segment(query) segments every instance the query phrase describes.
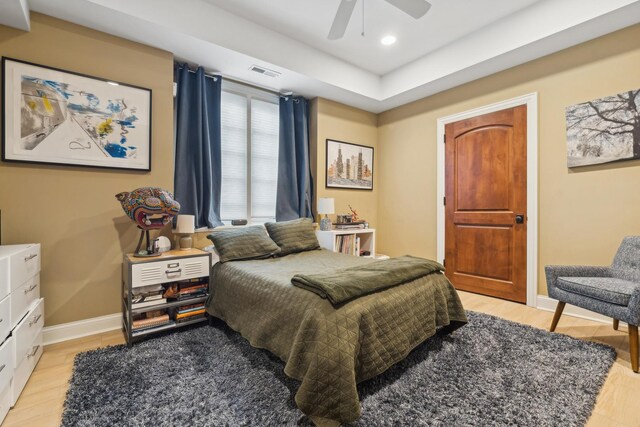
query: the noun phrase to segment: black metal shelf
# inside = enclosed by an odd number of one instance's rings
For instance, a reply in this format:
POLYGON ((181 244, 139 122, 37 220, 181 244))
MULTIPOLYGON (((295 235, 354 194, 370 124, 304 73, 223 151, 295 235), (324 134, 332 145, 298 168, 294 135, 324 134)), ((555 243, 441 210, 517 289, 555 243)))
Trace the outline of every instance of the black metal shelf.
MULTIPOLYGON (((208 317, 206 316, 191 320, 186 320, 182 322, 178 323, 174 319, 170 319, 169 323, 137 330, 133 330, 133 319, 134 315, 141 314, 152 311, 161 310, 171 311, 169 309, 182 306, 205 303, 208 298, 208 293, 198 297, 179 300, 172 299, 168 302, 144 307, 133 308, 132 294, 133 290, 133 277, 132 273, 133 265, 144 262, 127 255, 124 258, 122 282, 122 329, 128 345, 131 346, 133 342, 152 334, 179 328, 207 321, 208 317)), ((208 260, 207 265, 208 273, 203 275, 199 278, 208 282, 210 278, 211 254, 197 250, 192 250, 185 254, 177 251, 168 254, 163 254, 163 262, 173 261, 180 262, 185 259, 207 256, 208 260)), ((147 279, 145 286, 156 284, 166 285, 164 281, 159 280, 154 283, 147 283, 152 281, 147 279)), ((191 280, 188 276, 185 280, 191 280)), ((154 258, 153 262, 158 262, 154 258)), ((174 281, 182 281, 178 279, 174 281)))
POLYGON ((207 295, 200 297, 192 298, 164 303, 145 307, 137 308, 132 308, 131 310, 132 314, 138 314, 150 311, 172 308, 173 307, 178 307, 184 305, 188 305, 206 301, 208 297, 208 293, 207 295))
POLYGON ((177 323, 175 321, 171 320, 169 324, 159 326, 141 330, 137 331, 132 329, 132 337, 137 337, 168 330, 190 325, 203 322, 208 319, 205 317, 201 317, 194 320, 177 323))

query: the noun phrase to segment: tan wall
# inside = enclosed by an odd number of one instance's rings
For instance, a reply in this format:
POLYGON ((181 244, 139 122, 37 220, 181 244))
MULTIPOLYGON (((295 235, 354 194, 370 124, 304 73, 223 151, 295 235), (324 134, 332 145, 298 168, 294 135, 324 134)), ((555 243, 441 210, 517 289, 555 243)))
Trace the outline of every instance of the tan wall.
POLYGON ((566 165, 565 107, 570 105, 640 87, 640 24, 552 55, 389 111, 379 115, 378 186, 380 193, 378 208, 378 243, 380 251, 392 255, 407 253, 434 258, 436 254, 436 123, 438 118, 537 91, 539 98, 539 292, 546 294, 543 265, 557 263, 609 264, 623 236, 640 233, 640 161, 633 161, 569 170, 566 165))
POLYGON ((335 198, 335 204, 336 214, 346 214, 350 213, 348 205, 352 206, 358 213, 360 217, 368 221, 371 227, 375 227, 378 222, 378 196, 381 180, 378 167, 378 142, 377 115, 321 98, 317 98, 311 101, 310 111, 311 159, 314 181, 316 198, 327 197, 335 198), (325 185, 326 169, 326 139, 336 140, 374 147, 374 178, 373 191, 344 189, 327 189, 325 185))
MULTIPOLYGON (((311 125, 312 159, 317 197, 335 197, 337 213, 347 212, 349 203, 378 230, 378 251, 395 255, 409 253, 429 257, 436 256, 436 118, 532 92, 539 92, 540 175, 539 182, 540 232, 539 239, 540 291, 544 293, 543 265, 551 263, 608 263, 623 234, 638 234, 640 162, 629 162, 570 170, 566 168, 564 109, 567 105, 640 87, 640 25, 378 115, 319 98, 311 101, 311 125), (375 148, 374 191, 325 189, 325 140, 329 138, 371 146, 375 148)), ((138 230, 123 214, 113 194, 149 184, 172 189, 173 171, 172 122, 172 54, 41 15, 32 13, 32 31, 28 33, 0 26, 0 53, 6 56, 151 88, 153 92, 153 164, 151 173, 112 171, 83 168, 0 163, 0 206, 3 216, 3 244, 39 242, 43 245, 42 295, 46 298, 46 325, 51 325, 119 312, 121 253, 134 250, 138 230)))
POLYGON ((10 57, 150 88, 153 92, 153 133, 152 172, 148 173, 71 167, 0 163, 0 208, 2 212, 2 235, 4 245, 39 241, 42 245, 42 295, 45 299, 45 322, 47 326, 120 312, 121 266, 123 252, 133 252, 137 238, 137 229, 124 214, 114 195, 119 192, 150 185, 173 189, 173 137, 172 88, 173 58, 171 54, 39 14, 33 13, 31 17, 32 30, 27 33, 0 25, 0 54, 10 57))

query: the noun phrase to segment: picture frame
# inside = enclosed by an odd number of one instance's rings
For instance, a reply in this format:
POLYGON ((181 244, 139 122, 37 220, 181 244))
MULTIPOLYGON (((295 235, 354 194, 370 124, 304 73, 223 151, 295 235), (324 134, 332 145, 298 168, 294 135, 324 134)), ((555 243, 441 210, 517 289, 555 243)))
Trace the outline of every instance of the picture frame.
POLYGON ((640 89, 630 90, 613 95, 573 105, 566 107, 567 157, 567 167, 571 168, 640 159, 640 123, 637 119, 637 113, 640 109, 640 89))
POLYGON ((12 162, 144 171, 151 171, 152 137, 152 89, 6 57, 2 57, 2 132, 1 157, 3 162, 12 162))
POLYGON ((326 139, 326 153, 325 184, 326 188, 349 189, 373 191, 374 157, 374 148, 369 146, 362 145, 331 139, 326 139))

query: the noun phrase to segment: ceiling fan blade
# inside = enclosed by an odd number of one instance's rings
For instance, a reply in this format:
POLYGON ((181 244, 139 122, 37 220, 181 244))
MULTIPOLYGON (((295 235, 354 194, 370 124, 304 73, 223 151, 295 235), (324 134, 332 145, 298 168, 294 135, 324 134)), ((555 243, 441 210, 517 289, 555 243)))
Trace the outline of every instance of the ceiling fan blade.
POLYGON ((427 13, 431 7, 431 5, 428 1, 424 0, 386 0, 387 2, 401 10, 416 19, 419 19, 427 13))
POLYGON ((342 0, 340 4, 328 36, 328 40, 336 40, 341 38, 344 36, 347 26, 352 15, 356 4, 356 0, 342 0))

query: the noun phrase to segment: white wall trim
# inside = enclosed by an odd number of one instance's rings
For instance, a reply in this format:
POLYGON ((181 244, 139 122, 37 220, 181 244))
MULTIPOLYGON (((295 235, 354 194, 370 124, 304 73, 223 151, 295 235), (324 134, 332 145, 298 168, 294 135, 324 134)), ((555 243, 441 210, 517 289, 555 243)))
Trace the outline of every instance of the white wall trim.
MULTIPOLYGON (((114 314, 97 317, 74 322, 45 327, 43 331, 43 340, 45 345, 57 343, 79 338, 120 329, 122 326, 122 313, 114 313, 114 314)), ((612 319, 591 311, 567 304, 563 312, 563 315, 571 316, 593 321, 609 324, 612 323, 612 319)), ((545 295, 537 295, 536 299, 537 303, 535 307, 544 311, 554 312, 558 301, 545 295)), ((623 321, 619 324, 625 325, 623 321)))
POLYGON ((536 307, 537 291, 538 247, 538 96, 536 92, 441 118, 437 119, 437 250, 437 258, 439 262, 443 262, 445 243, 445 209, 443 203, 443 199, 445 195, 445 150, 444 137, 446 124, 473 117, 523 105, 527 105, 527 253, 527 306, 536 307))
POLYGON ((69 340, 80 338, 87 336, 110 331, 122 328, 122 313, 115 313, 113 314, 62 324, 45 327, 43 330, 43 344, 47 345, 69 340))
MULTIPOLYGON (((567 304, 563 311, 563 315, 571 316, 584 319, 608 324, 612 324, 613 320, 612 318, 575 306, 567 304)), ((544 311, 555 312, 558 301, 545 295, 537 295, 537 308, 544 311)), ((559 325, 562 325, 562 317, 561 317, 559 325)), ((623 322, 620 322, 620 325, 627 325, 623 322)))

